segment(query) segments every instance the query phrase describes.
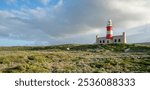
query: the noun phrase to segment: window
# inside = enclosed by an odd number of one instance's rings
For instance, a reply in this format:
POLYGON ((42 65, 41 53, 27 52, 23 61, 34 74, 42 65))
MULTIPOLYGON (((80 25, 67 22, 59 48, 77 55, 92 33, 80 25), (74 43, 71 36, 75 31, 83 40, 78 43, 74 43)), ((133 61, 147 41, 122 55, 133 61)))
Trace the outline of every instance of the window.
POLYGON ((107 43, 109 43, 109 40, 107 40, 107 43))
POLYGON ((103 40, 103 43, 105 43, 105 40, 103 40))
POLYGON ((114 42, 116 43, 117 41, 115 38, 114 42))
POLYGON ((102 43, 101 39, 100 42, 101 43, 102 43))
POLYGON ((121 39, 118 39, 118 42, 121 42, 121 39))

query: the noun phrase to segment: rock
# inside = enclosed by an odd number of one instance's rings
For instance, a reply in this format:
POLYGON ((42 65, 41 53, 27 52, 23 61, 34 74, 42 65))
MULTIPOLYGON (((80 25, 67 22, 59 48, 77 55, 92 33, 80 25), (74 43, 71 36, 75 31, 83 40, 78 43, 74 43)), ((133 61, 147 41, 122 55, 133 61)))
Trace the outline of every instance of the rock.
POLYGON ((126 49, 125 48, 124 52, 129 52, 130 50, 130 48, 126 49))
POLYGON ((67 48, 68 52, 70 49, 71 48, 67 48))

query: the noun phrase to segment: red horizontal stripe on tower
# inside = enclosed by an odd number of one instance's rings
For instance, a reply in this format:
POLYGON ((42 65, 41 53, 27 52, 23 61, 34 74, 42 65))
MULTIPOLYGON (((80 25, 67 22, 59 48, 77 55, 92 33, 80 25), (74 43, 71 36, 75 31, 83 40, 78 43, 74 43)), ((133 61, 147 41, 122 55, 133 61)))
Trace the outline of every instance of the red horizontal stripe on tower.
POLYGON ((107 31, 108 31, 112 30, 112 26, 107 26, 107 31))
POLYGON ((107 34, 106 38, 109 39, 113 39, 113 38, 112 34, 107 34))

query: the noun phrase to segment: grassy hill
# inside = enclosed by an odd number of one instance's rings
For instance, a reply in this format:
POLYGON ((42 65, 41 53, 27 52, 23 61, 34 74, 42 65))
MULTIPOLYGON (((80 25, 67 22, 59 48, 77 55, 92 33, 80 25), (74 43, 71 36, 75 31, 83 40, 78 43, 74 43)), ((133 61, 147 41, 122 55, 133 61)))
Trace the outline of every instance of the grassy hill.
POLYGON ((142 72, 140 73, 146 72, 150 72, 150 46, 148 45, 140 45, 136 44, 130 45, 83 45, 75 44, 77 45, 68 44, 66 45, 48 46, 28 47, 0 47, 0 72, 3 73, 40 73, 38 72, 45 73, 96 73, 105 73, 103 72, 112 73, 120 73, 127 72, 125 73, 136 72, 142 72), (69 48, 69 50, 66 49, 69 48))

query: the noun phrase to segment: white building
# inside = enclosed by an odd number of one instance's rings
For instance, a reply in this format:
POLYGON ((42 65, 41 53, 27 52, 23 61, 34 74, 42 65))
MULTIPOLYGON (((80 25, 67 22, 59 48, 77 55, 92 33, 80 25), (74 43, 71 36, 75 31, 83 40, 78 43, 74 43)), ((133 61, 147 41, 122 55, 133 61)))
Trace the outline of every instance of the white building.
POLYGON ((107 30, 106 28, 107 32, 106 37, 98 37, 100 36, 96 35, 96 44, 126 44, 127 42, 126 38, 126 34, 124 31, 122 35, 113 36, 113 31, 112 22, 110 19, 108 22, 107 28, 106 26, 107 30))

